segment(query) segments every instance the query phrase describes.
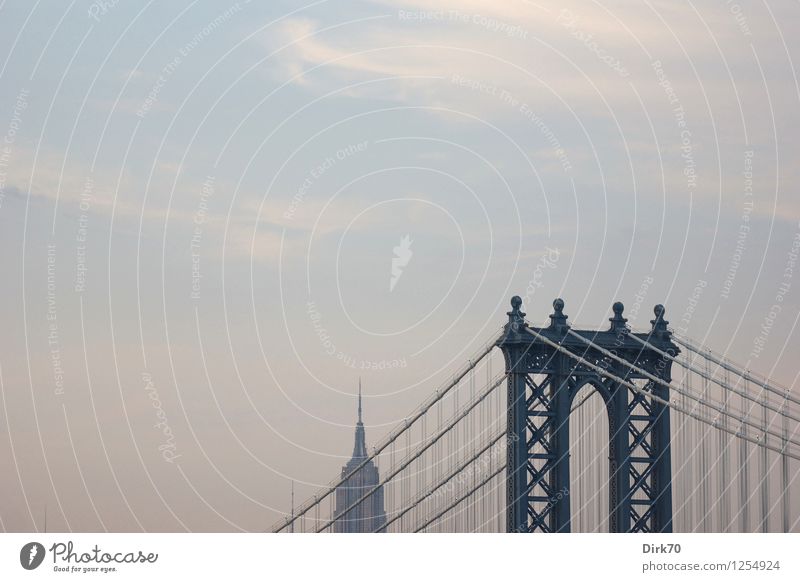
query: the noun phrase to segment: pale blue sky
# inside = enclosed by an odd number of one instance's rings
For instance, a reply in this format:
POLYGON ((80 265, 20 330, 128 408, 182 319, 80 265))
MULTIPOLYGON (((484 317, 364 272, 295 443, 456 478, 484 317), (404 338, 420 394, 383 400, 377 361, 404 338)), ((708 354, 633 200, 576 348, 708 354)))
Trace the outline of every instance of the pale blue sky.
POLYGON ((1 1, 0 7, 0 236, 4 281, 0 353, 6 416, 0 421, 0 487, 0 511, 5 529, 30 530, 47 503, 50 527, 85 530, 264 529, 288 506, 289 478, 297 479, 300 497, 335 475, 351 448, 357 378, 363 376, 368 440, 373 442, 420 402, 502 324, 510 295, 521 294, 533 322, 545 321, 554 297, 563 296, 570 320, 586 327, 605 326, 613 300, 631 305, 644 282, 651 281, 633 327, 647 327, 654 303, 664 303, 672 324, 679 324, 699 281, 704 287, 686 333, 788 386, 796 379, 799 272, 784 276, 800 225, 798 183, 797 3, 728 4, 717 2, 459 2, 385 1, 338 2, 120 2, 101 11, 96 3, 1 1), (163 442, 143 373, 150 374, 181 460, 167 464, 158 448, 163 442), (63 394, 57 394, 48 323, 48 245, 54 245, 52 279, 63 394), (781 285, 790 283, 760 357, 749 356, 781 285), (412 257, 391 291, 393 249, 408 234, 412 257), (350 358, 365 365, 402 360, 404 368, 362 371, 342 364, 350 358), (85 265, 85 289, 74 285, 85 265), (752 170, 752 197, 745 174, 752 170))

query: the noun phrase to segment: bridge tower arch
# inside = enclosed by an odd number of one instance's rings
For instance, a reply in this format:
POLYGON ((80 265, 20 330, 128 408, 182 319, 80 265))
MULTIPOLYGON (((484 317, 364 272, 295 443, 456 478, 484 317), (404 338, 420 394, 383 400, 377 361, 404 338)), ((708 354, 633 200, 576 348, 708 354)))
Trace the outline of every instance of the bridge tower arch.
MULTIPOLYGON (((609 525, 611 532, 672 532, 672 508, 669 407, 658 400, 669 402, 669 388, 652 380, 654 376, 667 383, 671 380, 671 361, 634 339, 623 315, 624 304, 615 302, 609 330, 572 330, 567 323, 563 300, 555 299, 549 326, 538 328, 526 323, 521 297, 514 296, 502 337, 497 342, 504 355, 507 375, 507 456, 506 479, 507 513, 506 526, 508 532, 569 532, 571 528, 569 452, 569 420, 572 401, 582 387, 589 383, 602 395, 608 414, 609 438, 609 525), (635 366, 637 370, 611 357, 609 353, 635 366)), ((634 334, 655 348, 675 357, 680 351, 671 341, 663 306, 656 305, 650 332, 634 334)))

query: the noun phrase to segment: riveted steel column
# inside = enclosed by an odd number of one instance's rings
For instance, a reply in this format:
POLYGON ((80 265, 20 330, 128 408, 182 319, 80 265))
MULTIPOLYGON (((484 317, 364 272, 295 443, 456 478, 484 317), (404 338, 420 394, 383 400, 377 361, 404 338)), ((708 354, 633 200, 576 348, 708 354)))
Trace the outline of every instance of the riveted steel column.
POLYGON ((528 531, 528 491, 527 460, 528 451, 526 426, 527 416, 526 393, 526 372, 520 371, 525 369, 525 350, 518 348, 510 349, 512 363, 507 382, 508 389, 507 400, 508 404, 507 417, 507 532, 523 533, 528 531))
POLYGON ((609 493, 610 525, 609 532, 614 533, 624 533, 630 531, 630 464, 628 424, 629 420, 628 405, 628 388, 617 383, 611 393, 611 403, 609 413, 609 436, 610 440, 609 461, 609 472, 610 482, 609 493))
MULTIPOLYGON (((652 443, 656 459, 653 473, 654 509, 653 532, 669 533, 673 531, 672 495, 671 478, 671 442, 670 407, 658 402, 653 402, 653 413, 655 417, 652 438, 652 443)), ((669 341, 670 333, 667 328, 668 323, 664 318, 664 306, 658 305, 654 309, 655 319, 651 321, 653 328, 651 334, 652 341, 669 341)), ((662 356, 655 365, 656 375, 668 383, 671 381, 671 360, 662 356)), ((653 394, 666 402, 670 402, 670 391, 668 387, 653 383, 652 388, 653 394)), ((664 351, 672 356, 677 355, 677 351, 668 346, 664 351)))
POLYGON ((507 425, 506 434, 507 440, 506 493, 507 504, 506 531, 512 533, 525 533, 529 532, 528 521, 528 447, 527 424, 527 377, 529 369, 528 358, 530 343, 530 338, 525 331, 525 313, 520 311, 522 301, 520 297, 516 296, 511 299, 512 311, 507 313, 509 320, 505 327, 504 336, 497 342, 504 354, 507 376, 507 425))
MULTIPOLYGON (((654 409, 655 417, 652 442, 656 457, 655 466, 653 474, 654 504, 654 532, 672 533, 672 503, 671 470, 670 425, 669 407, 655 402, 654 409)), ((669 401, 669 390, 665 387, 654 388, 654 393, 659 397, 669 401)))
POLYGON ((553 503, 552 515, 552 531, 558 533, 569 533, 571 528, 570 496, 569 447, 569 419, 571 402, 569 393, 568 370, 569 363, 563 354, 556 354, 554 358, 557 372, 553 375, 551 385, 553 392, 552 399, 555 414, 553 428, 554 433, 552 441, 554 446, 555 464, 553 471, 553 499, 549 502, 553 503))

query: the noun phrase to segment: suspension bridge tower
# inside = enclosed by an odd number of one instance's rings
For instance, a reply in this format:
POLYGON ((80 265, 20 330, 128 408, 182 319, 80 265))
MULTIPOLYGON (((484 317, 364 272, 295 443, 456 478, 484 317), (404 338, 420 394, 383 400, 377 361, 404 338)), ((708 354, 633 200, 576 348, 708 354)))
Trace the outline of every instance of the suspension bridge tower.
POLYGON ((521 297, 514 296, 503 335, 497 343, 504 355, 507 375, 507 532, 569 532, 571 528, 569 452, 571 404, 576 395, 587 383, 602 396, 608 416, 609 436, 609 522, 611 532, 672 532, 669 386, 672 360, 663 355, 677 356, 679 349, 672 343, 662 305, 655 306, 651 330, 647 333, 632 333, 623 316, 624 304, 615 302, 609 330, 572 330, 567 321, 563 300, 555 299, 549 325, 539 328, 526 323, 521 297))

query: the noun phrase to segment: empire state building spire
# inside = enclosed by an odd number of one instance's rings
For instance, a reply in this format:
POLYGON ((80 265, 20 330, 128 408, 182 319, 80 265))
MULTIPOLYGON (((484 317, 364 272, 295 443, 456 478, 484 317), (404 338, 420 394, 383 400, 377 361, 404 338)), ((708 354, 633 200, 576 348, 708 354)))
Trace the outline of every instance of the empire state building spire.
POLYGON ((362 417, 362 403, 361 380, 359 377, 358 408, 358 417, 356 427, 354 448, 352 458, 357 458, 364 459, 367 455, 365 433, 362 417))
POLYGON ((386 520, 383 487, 380 482, 379 471, 373 460, 365 460, 368 458, 362 412, 362 401, 361 380, 359 377, 358 408, 354 448, 352 458, 342 467, 341 474, 343 481, 336 490, 335 509, 336 519, 333 531, 343 533, 359 532, 363 533, 383 531, 386 520))

